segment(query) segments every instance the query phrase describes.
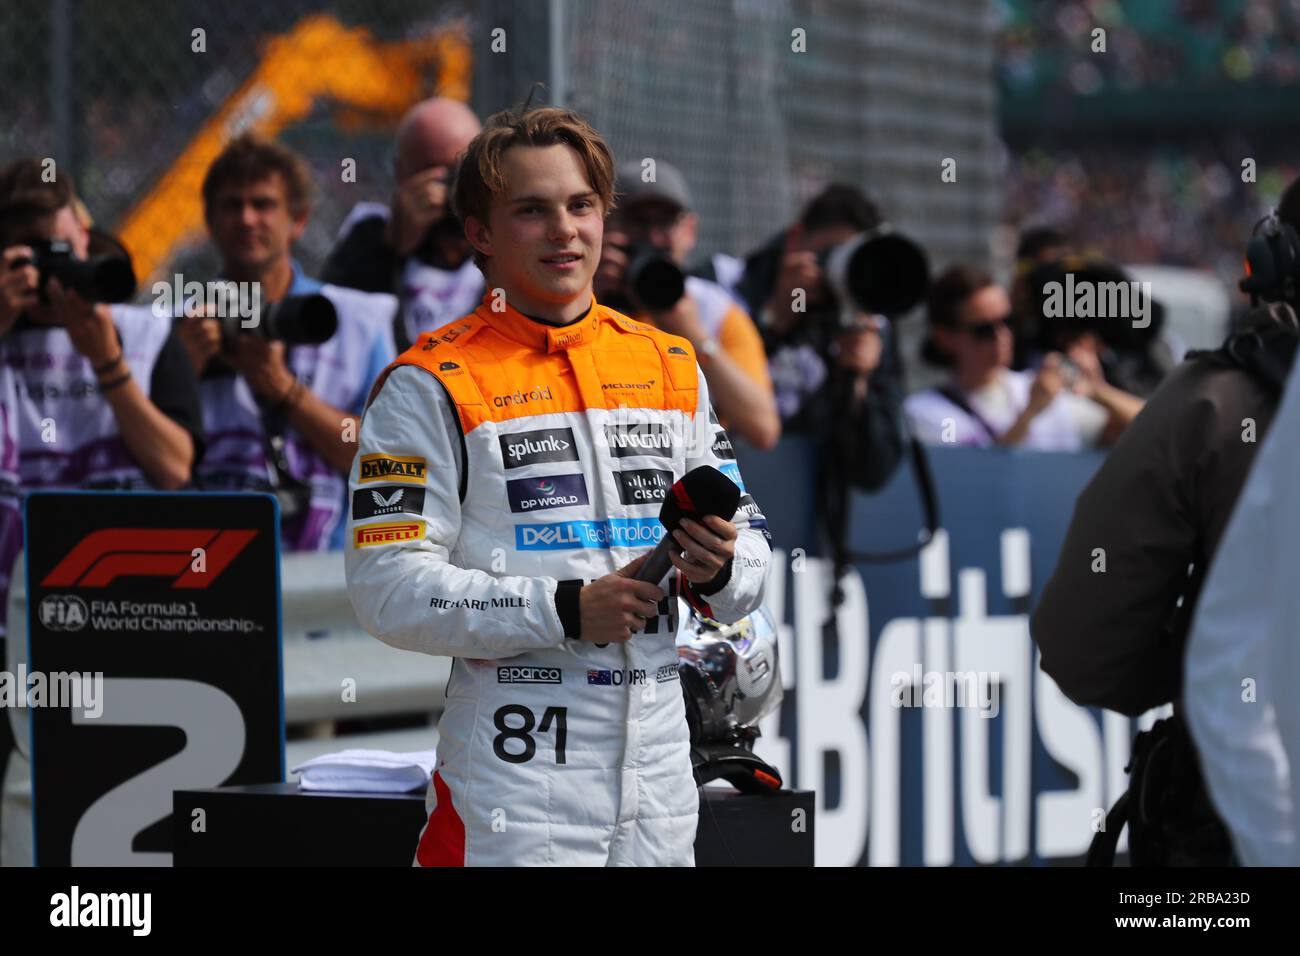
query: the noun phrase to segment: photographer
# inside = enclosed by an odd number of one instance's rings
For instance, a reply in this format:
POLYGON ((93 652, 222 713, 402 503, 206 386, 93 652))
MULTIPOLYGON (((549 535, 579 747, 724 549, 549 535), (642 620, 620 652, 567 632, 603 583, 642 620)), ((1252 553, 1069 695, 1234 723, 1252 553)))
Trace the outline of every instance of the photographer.
POLYGON ((0 172, 0 248, 4 259, 0 281, 0 350, 4 356, 1 373, 13 381, 9 428, 15 428, 22 487, 120 487, 174 489, 187 485, 203 444, 196 386, 178 339, 146 308, 87 301, 87 290, 71 288, 52 273, 58 259, 87 260, 92 238, 87 223, 77 216, 73 186, 66 173, 47 183, 40 159, 17 160, 0 172))
POLYGON ((1073 702, 1115 710, 1133 717, 1173 701, 1174 716, 1151 731, 1167 746, 1154 750, 1136 745, 1131 793, 1140 790, 1143 752, 1165 753, 1185 769, 1168 801, 1176 813, 1147 823, 1179 860, 1226 864, 1226 836, 1211 812, 1183 720, 1182 685, 1186 634, 1205 571, 1212 561, 1261 442, 1270 428, 1300 335, 1295 309, 1295 255, 1300 252, 1300 186, 1293 182, 1284 195, 1278 213, 1252 241, 1247 256, 1254 276, 1244 281, 1244 289, 1270 305, 1253 309, 1219 351, 1192 354, 1157 390, 1080 495, 1053 574, 1031 619, 1031 633, 1041 652, 1041 665, 1073 702))
POLYGON ((926 360, 951 367, 950 381, 936 388, 923 390, 908 397, 904 407, 919 436, 928 443, 978 447, 1015 446, 1048 451, 1076 451, 1113 441, 1140 410, 1142 402, 1105 382, 1099 363, 1080 347, 1069 352, 1076 365, 1057 352, 1048 354, 1037 372, 1012 372, 1013 338, 1010 326, 1011 308, 1007 294, 989 276, 972 267, 956 265, 943 272, 930 289, 928 307, 930 334, 923 351, 926 360))
POLYGON ((471 258, 472 251, 448 205, 451 170, 482 124, 465 103, 441 97, 424 100, 410 109, 398 125, 393 170, 397 185, 390 206, 369 202, 358 203, 340 227, 339 238, 322 271, 323 282, 365 291, 398 294, 402 310, 394 329, 398 352, 403 351, 423 332, 436 328, 474 308, 483 295, 483 279, 471 258))
POLYGON ((642 302, 628 276, 629 266, 636 270, 636 260, 649 261, 646 255, 652 251, 682 270, 697 241, 698 215, 692 211, 689 191, 681 172, 664 161, 657 161, 654 182, 645 182, 640 162, 633 161, 620 167, 618 175, 619 209, 610 216, 596 279, 596 292, 602 302, 689 340, 695 346, 722 425, 760 450, 771 449, 780 437, 780 426, 762 341, 751 319, 720 284, 697 276, 684 276, 679 295, 672 304, 642 302))
POLYGON ((306 276, 290 250, 306 226, 310 206, 311 178, 301 158, 283 146, 246 135, 232 141, 210 166, 202 187, 208 230, 222 258, 222 280, 257 285, 264 315, 268 304, 320 292, 334 305, 338 329, 322 344, 293 344, 267 338, 260 327, 223 333, 220 319, 196 314, 180 319, 181 336, 194 369, 200 373, 204 420, 212 444, 197 477, 205 489, 274 490, 280 498, 283 543, 290 550, 316 550, 342 547, 346 475, 355 453, 359 416, 371 384, 394 355, 390 324, 397 306, 394 297, 326 286, 306 276))
POLYGON ((844 439, 839 463, 851 483, 868 492, 881 488, 893 473, 903 454, 901 365, 887 319, 855 310, 851 304, 840 302, 829 289, 820 259, 827 251, 881 225, 881 218, 875 207, 857 187, 831 184, 808 203, 798 222, 747 258, 745 271, 736 289, 758 318, 767 350, 782 427, 789 432, 826 436, 838 431, 844 439))
POLYGON ((1181 358, 1184 349, 1175 342, 1166 330, 1164 306, 1153 298, 1148 303, 1149 312, 1146 323, 1117 320, 1115 316, 1093 317, 1045 317, 1045 304, 1053 287, 1064 288, 1067 281, 1102 288, 1131 284, 1131 276, 1119 266, 1093 256, 1069 255, 1040 263, 1027 274, 1024 281, 1029 309, 1035 316, 1035 337, 1023 350, 1031 367, 1052 351, 1063 353, 1082 368, 1098 367, 1107 383, 1137 399, 1151 395, 1181 358))

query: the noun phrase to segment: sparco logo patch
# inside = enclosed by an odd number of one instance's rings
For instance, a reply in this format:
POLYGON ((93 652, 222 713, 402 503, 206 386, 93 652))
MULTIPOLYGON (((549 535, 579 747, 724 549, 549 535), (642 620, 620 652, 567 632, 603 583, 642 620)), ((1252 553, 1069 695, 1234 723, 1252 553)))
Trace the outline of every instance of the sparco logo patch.
POLYGON ((372 525, 354 529, 354 546, 359 548, 396 543, 423 538, 425 531, 425 523, 421 520, 407 522, 372 525))
POLYGON ((559 508, 574 507, 589 504, 588 491, 582 474, 565 474, 507 480, 508 499, 511 511, 517 513, 559 508))
POLYGON ((498 670, 498 683, 524 684, 562 684, 562 671, 558 668, 519 666, 500 666, 498 670))
POLYGON ((499 439, 504 467, 508 469, 534 464, 578 460, 577 446, 572 429, 567 428, 544 429, 500 435, 499 439))
POLYGON ((620 499, 624 505, 651 504, 663 502, 673 482, 673 473, 667 470, 642 469, 615 473, 620 499))
POLYGON ((362 483, 377 481, 392 481, 416 484, 424 484, 426 472, 426 459, 422 457, 393 457, 382 455, 367 455, 362 457, 360 465, 360 479, 362 483))
POLYGON ((661 683, 679 680, 679 674, 678 665, 675 664, 661 665, 657 670, 656 675, 656 682, 661 683))
POLYGON ((605 434, 611 455, 619 458, 642 455, 672 459, 673 455, 672 436, 667 426, 661 423, 648 422, 635 424, 605 424, 605 434))

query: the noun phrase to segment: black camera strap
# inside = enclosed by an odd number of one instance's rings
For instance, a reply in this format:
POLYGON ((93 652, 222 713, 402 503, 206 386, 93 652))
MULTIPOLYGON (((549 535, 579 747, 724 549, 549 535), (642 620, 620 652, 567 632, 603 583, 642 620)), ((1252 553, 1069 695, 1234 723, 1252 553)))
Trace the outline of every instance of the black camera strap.
POLYGON ((1000 436, 987 420, 975 410, 963 393, 951 384, 945 384, 936 388, 937 392, 962 411, 975 422, 987 435, 995 446, 998 443, 1000 436))
MULTIPOLYGON (((912 432, 905 415, 899 415, 899 426, 905 441, 913 479, 921 499, 925 523, 916 543, 902 548, 879 551, 855 551, 847 544, 851 520, 852 487, 842 468, 853 450, 847 446, 854 439, 850 429, 837 429, 828 440, 822 467, 822 502, 821 515, 832 558, 834 586, 831 593, 830 612, 832 616, 843 600, 842 577, 853 563, 882 564, 905 561, 920 553, 934 538, 940 523, 937 495, 928 458, 922 444, 912 432)), ((853 381, 844 375, 837 391, 847 401, 853 381)))
MULTIPOLYGON (((279 501, 282 524, 290 522, 306 511, 311 495, 311 486, 293 475, 287 451, 287 438, 288 422, 284 413, 273 407, 264 397, 255 395, 262 427, 264 452, 269 466, 268 475, 271 490, 279 501)), ((292 349, 286 345, 284 361, 287 367, 291 367, 292 349)))

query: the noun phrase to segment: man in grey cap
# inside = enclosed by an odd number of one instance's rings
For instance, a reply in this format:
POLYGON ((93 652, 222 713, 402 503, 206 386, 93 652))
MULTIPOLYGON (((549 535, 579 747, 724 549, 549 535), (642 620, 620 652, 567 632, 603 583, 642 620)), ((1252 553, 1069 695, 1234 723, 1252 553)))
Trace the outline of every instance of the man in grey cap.
POLYGON ((696 276, 686 276, 684 295, 672 306, 656 310, 637 300, 625 281, 626 268, 633 252, 650 247, 682 269, 698 241, 698 222, 687 183, 680 171, 663 160, 649 158, 622 163, 617 172, 618 207, 607 222, 601 261, 594 280, 597 297, 671 333, 690 339, 695 348, 721 423, 759 449, 770 449, 780 437, 780 426, 763 344, 752 319, 720 283, 696 276))

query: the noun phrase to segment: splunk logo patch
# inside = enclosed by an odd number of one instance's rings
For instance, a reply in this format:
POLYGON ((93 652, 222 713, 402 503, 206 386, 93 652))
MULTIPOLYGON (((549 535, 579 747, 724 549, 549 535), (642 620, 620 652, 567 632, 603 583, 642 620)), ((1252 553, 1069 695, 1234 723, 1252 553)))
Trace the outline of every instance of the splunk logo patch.
POLYGON ((501 449, 504 467, 508 469, 534 464, 578 460, 577 444, 572 429, 565 427, 504 434, 498 437, 501 449))

